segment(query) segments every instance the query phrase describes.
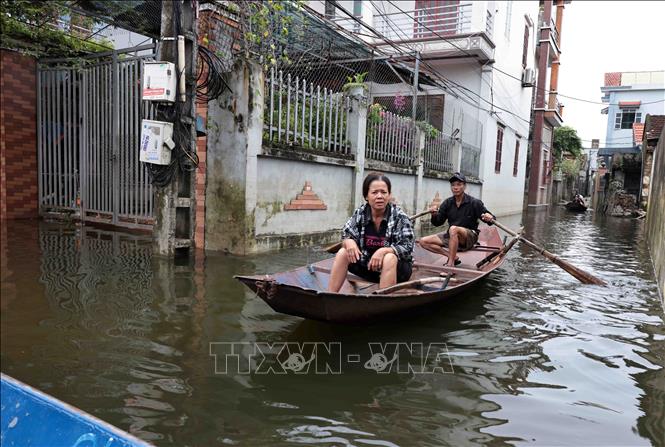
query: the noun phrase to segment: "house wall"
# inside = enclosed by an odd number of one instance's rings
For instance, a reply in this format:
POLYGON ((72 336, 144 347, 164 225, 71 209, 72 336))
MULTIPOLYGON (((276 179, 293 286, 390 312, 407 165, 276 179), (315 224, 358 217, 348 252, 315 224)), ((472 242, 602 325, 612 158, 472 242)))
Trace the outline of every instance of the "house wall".
POLYGON ((0 53, 0 147, 1 155, 0 198, 2 219, 31 218, 38 218, 38 193, 36 113, 36 62, 34 58, 3 49, 0 53))
POLYGON ((652 259, 655 273, 661 295, 661 299, 665 300, 665 205, 665 163, 665 128, 661 133, 658 143, 654 151, 652 178, 649 196, 649 202, 647 207, 646 228, 647 241, 652 259))
MULTIPOLYGON (((636 110, 642 113, 640 122, 644 122, 647 114, 656 115, 661 115, 665 114, 665 102, 655 102, 665 100, 665 89, 661 87, 660 89, 653 88, 649 90, 632 88, 627 90, 613 91, 609 91, 609 104, 617 104, 621 101, 641 101, 642 105, 636 110)), ((633 147, 633 133, 632 129, 614 129, 616 113, 620 110, 618 105, 609 105, 608 109, 606 139, 606 146, 611 147, 633 147)))
MULTIPOLYGON (((450 78, 470 89, 481 94, 486 101, 479 100, 479 106, 485 109, 492 109, 492 105, 496 106, 494 115, 465 104, 461 106, 464 112, 476 117, 483 126, 482 151, 480 170, 480 177, 483 183, 481 197, 488 208, 498 215, 506 215, 522 212, 528 144, 530 114, 533 88, 522 87, 521 82, 496 70, 486 71, 481 74, 479 66, 469 63, 442 67, 445 76, 450 78), (497 129, 498 122, 505 125, 501 161, 500 173, 495 173, 497 129), (517 176, 513 176, 513 169, 516 145, 518 138, 520 142, 517 176), (500 109, 511 110, 512 114, 500 109)), ((493 40, 495 44, 495 67, 521 79, 524 29, 527 14, 535 23, 538 13, 538 2, 512 2, 509 14, 507 2, 495 2, 495 10, 493 40), (506 20, 510 21, 510 26, 506 27, 506 20)), ((535 33, 531 32, 527 67, 535 66, 533 53, 535 33)), ((461 101, 446 101, 451 105, 446 112, 458 106, 461 101)))

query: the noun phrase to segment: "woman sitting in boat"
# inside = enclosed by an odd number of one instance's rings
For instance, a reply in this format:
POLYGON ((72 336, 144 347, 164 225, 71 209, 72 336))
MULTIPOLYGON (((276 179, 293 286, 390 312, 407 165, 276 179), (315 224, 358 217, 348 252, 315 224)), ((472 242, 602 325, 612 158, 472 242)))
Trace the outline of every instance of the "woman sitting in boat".
POLYGON ((397 206, 390 203, 391 195, 391 183, 388 177, 380 173, 372 172, 363 181, 362 190, 366 203, 356 209, 342 231, 342 248, 337 252, 331 272, 328 290, 335 293, 341 289, 348 271, 369 281, 378 282, 381 289, 409 280, 412 272, 413 263, 412 254, 414 246, 414 234, 410 218, 397 206))

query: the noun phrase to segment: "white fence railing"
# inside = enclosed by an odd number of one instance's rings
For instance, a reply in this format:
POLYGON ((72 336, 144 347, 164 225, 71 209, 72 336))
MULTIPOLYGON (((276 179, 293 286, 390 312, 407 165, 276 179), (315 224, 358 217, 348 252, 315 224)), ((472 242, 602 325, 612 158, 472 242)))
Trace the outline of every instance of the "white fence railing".
POLYGON ((275 143, 281 146, 292 146, 308 149, 315 149, 342 154, 350 154, 350 145, 348 139, 348 123, 349 97, 340 92, 335 92, 307 81, 273 69, 268 75, 266 81, 266 99, 264 119, 264 143, 271 145, 275 143))
POLYGON ((415 163, 416 153, 416 147, 414 143, 415 137, 415 126, 410 118, 397 115, 387 111, 381 111, 379 116, 374 119, 368 117, 367 126, 366 149, 367 158, 370 159, 411 166, 415 163))
POLYGON ((440 133, 435 137, 425 136, 424 155, 424 168, 438 171, 453 172, 452 152, 452 145, 453 141, 450 136, 440 133))
POLYGON ((419 8, 414 10, 374 14, 374 24, 379 33, 393 40, 405 40, 444 36, 452 36, 472 31, 472 5, 469 1, 463 4, 449 5, 443 4, 419 8))

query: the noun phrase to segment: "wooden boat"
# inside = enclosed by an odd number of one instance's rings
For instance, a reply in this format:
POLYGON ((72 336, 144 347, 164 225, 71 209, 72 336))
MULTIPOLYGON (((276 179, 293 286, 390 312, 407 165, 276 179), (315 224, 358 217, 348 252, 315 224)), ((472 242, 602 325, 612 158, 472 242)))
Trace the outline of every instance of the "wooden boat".
POLYGON ((587 210, 587 206, 583 204, 576 201, 573 201, 569 202, 564 205, 569 211, 578 212, 584 212, 587 210))
POLYGON ((410 281, 398 285, 398 290, 391 288, 380 290, 378 284, 367 281, 352 274, 348 275, 338 294, 326 291, 334 257, 292 270, 271 275, 234 276, 259 295, 272 309, 278 312, 310 319, 338 323, 361 323, 404 312, 408 310, 440 302, 466 291, 504 263, 507 251, 517 242, 516 237, 506 245, 502 240, 496 227, 482 227, 478 243, 474 249, 459 253, 461 264, 455 267, 444 267, 446 257, 426 251, 416 244, 414 252, 414 268, 410 281))

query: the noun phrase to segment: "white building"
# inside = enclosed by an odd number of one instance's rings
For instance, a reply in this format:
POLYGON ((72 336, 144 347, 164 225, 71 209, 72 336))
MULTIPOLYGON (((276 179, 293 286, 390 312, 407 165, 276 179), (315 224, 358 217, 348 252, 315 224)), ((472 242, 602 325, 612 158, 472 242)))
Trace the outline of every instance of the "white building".
MULTIPOLYGON (((446 133, 460 136, 462 143, 462 168, 475 151, 480 150, 479 178, 482 183, 481 198, 492 212, 498 215, 520 213, 523 205, 530 119, 535 69, 536 29, 539 13, 539 1, 479 1, 441 2, 420 0, 402 1, 338 1, 339 6, 378 32, 384 38, 372 38, 372 32, 329 2, 319 0, 309 2, 312 8, 373 44, 378 44, 382 52, 398 55, 420 53, 422 70, 437 79, 440 87, 424 87, 428 96, 441 96, 443 105, 442 124, 431 123, 446 133)), ((399 93, 407 97, 411 92, 383 86, 384 91, 373 90, 373 96, 399 93)))
POLYGON ((621 72, 605 73, 604 86, 600 88, 603 94, 602 101, 608 104, 607 108, 603 109, 603 113, 608 115, 605 146, 612 149, 633 148, 633 123, 644 123, 647 114, 656 115, 665 115, 665 71, 645 71, 643 72, 621 72))

